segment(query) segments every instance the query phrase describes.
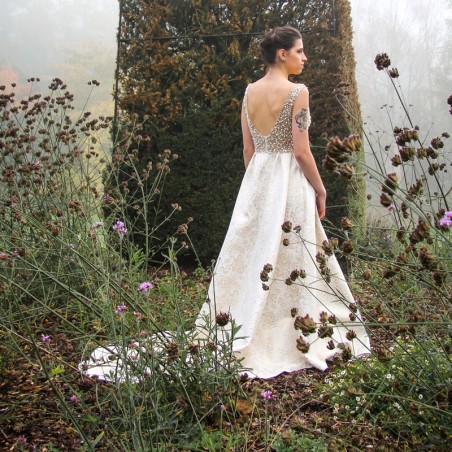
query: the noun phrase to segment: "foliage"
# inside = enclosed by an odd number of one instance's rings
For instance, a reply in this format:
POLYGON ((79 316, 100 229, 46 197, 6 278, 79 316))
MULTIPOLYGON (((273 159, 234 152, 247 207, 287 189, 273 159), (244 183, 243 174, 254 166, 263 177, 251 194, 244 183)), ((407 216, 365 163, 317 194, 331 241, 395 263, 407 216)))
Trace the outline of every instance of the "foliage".
MULTIPOLYGON (((149 165, 145 171, 133 171, 137 159, 130 142, 139 133, 140 123, 123 124, 111 158, 104 163, 95 149, 99 133, 110 126, 110 118, 93 118, 87 111, 75 119, 71 118, 73 96, 61 80, 53 79, 47 96, 31 93, 28 98, 16 101, 14 93, 1 86, 0 99, 0 146, 2 150, 0 165, 0 251, 1 327, 3 342, 8 345, 5 362, 24 350, 27 361, 41 373, 41 378, 59 401, 59 411, 71 422, 86 446, 145 450, 170 436, 171 441, 192 435, 201 429, 201 423, 220 403, 236 396, 240 364, 230 351, 238 329, 234 325, 226 338, 216 330, 222 328, 213 321, 195 336, 193 326, 193 316, 205 298, 205 290, 192 289, 188 298, 181 282, 181 275, 175 259, 181 250, 173 238, 164 243, 152 241, 161 223, 144 223, 149 239, 145 249, 150 255, 159 249, 166 255, 166 271, 159 267, 149 268, 146 255, 133 244, 129 237, 133 222, 123 221, 125 208, 134 208, 137 219, 158 203, 163 181, 173 156, 169 151, 162 154, 156 165, 149 165), (118 190, 103 191, 102 179, 115 180, 126 165, 130 165, 130 179, 143 194, 139 205, 127 206, 122 193, 129 189, 126 179, 118 190), (81 377, 76 363, 68 359, 75 351, 78 361, 83 355, 87 362, 79 369, 87 372, 94 365, 107 367, 112 373, 102 382, 81 377), (102 356, 91 357, 90 350, 100 347, 102 356), (73 387, 92 389, 85 393, 73 387), (108 164, 107 174, 102 170, 108 164)), ((15 426, 14 417, 7 419, 8 429, 22 429, 15 426)))
POLYGON ((401 438, 408 439, 413 446, 418 447, 426 444, 442 446, 451 433, 450 422, 451 417, 449 396, 451 373, 451 343, 445 338, 442 348, 438 348, 438 342, 427 340, 423 342, 400 338, 389 349, 385 358, 375 355, 366 359, 354 361, 325 380, 323 399, 327 398, 333 409, 334 416, 338 418, 352 418, 354 423, 370 419, 372 423, 378 423, 401 438))
MULTIPOLYGON (((369 224, 359 243, 349 242, 347 231, 356 226, 345 217, 342 223, 344 241, 340 247, 344 254, 344 245, 348 240, 349 250, 346 256, 355 278, 355 293, 367 301, 361 305, 373 338, 374 355, 364 360, 357 360, 336 371, 322 388, 336 418, 352 418, 352 423, 368 420, 398 436, 412 447, 428 446, 441 448, 451 432, 449 427, 451 418, 449 390, 451 375, 450 334, 452 251, 450 232, 452 216, 447 168, 450 156, 445 143, 449 133, 429 139, 422 137, 422 132, 415 126, 403 99, 401 87, 396 82, 399 74, 386 54, 379 54, 375 60, 377 69, 385 72, 392 84, 406 114, 407 126, 393 127, 393 142, 382 149, 366 135, 375 165, 366 169, 369 175, 369 191, 379 194, 376 220, 369 224)), ((352 144, 357 136, 342 140, 330 139, 325 166, 331 171, 345 171, 353 155, 352 144)))
MULTIPOLYGON (((168 178, 162 201, 164 208, 175 202, 183 207, 183 213, 176 215, 165 231, 170 233, 189 216, 195 217, 189 231, 204 262, 217 255, 226 231, 243 172, 241 149, 240 115, 241 101, 246 85, 264 74, 264 70, 258 55, 257 43, 265 29, 289 23, 305 31, 304 41, 310 61, 303 74, 303 82, 309 85, 312 103, 313 124, 311 128, 312 148, 320 164, 327 135, 348 133, 359 125, 360 115, 355 83, 350 12, 348 1, 306 0, 290 4, 277 0, 244 1, 230 0, 221 4, 209 2, 162 2, 134 0, 120 1, 123 20, 120 39, 120 106, 124 113, 136 113, 141 117, 148 114, 151 118, 142 133, 152 139, 139 147, 140 168, 168 147, 181 157, 172 167, 172 175, 168 178), (346 115, 332 92, 340 82, 347 87, 346 101, 353 115, 346 115)), ((351 215, 356 222, 364 222, 364 180, 354 180, 348 188, 337 176, 326 180, 329 199, 328 217, 336 226, 345 214, 351 215)), ((136 243, 143 243, 144 236, 135 234, 136 243)), ((133 211, 128 211, 128 216, 134 221, 133 211)))
MULTIPOLYGON (((162 188, 170 167, 178 161, 170 151, 164 152, 142 172, 136 168, 141 156, 134 144, 143 142, 141 121, 121 122, 111 159, 99 147, 98 134, 110 127, 109 118, 94 118, 87 112, 72 120, 72 95, 61 80, 54 79, 48 95, 33 94, 34 82, 29 97, 16 101, 14 93, 0 86, 0 320, 0 424, 9 448, 30 450, 37 445, 49 448, 115 450, 186 449, 315 450, 378 447, 389 450, 431 448, 442 451, 450 433, 450 384, 451 242, 452 216, 446 170, 451 158, 447 146, 448 133, 427 140, 413 125, 394 128, 392 145, 382 150, 369 140, 378 171, 369 169, 369 188, 378 193, 377 219, 361 230, 359 243, 348 234, 361 226, 343 217, 338 237, 323 244, 324 255, 337 254, 345 260, 352 276, 351 284, 372 339, 373 355, 349 362, 350 352, 336 358, 327 374, 310 369, 279 376, 271 380, 248 380, 231 350, 238 326, 232 325, 232 335, 223 337, 223 326, 232 319, 223 312, 201 336, 194 336, 192 322, 205 298, 209 277, 201 268, 188 277, 177 265, 177 258, 190 241, 186 226, 178 230, 186 245, 172 237, 164 243, 156 238, 159 226, 179 209, 174 205, 165 216, 161 206, 162 188), (132 208, 148 237, 144 252, 166 255, 164 265, 151 267, 145 254, 129 238, 136 226, 124 212, 132 208), (86 375, 94 362, 113 370, 110 381, 99 381, 86 375), (92 350, 103 346, 103 360, 92 356, 92 350), (81 360, 90 361, 86 367, 77 365, 81 360), (128 204, 130 192, 137 204, 128 204)), ((346 139, 332 138, 328 147, 329 170, 348 173, 361 137, 354 135, 346 139)), ((304 333, 323 327, 326 332, 335 320, 320 313, 320 320, 295 315, 296 327, 304 333)), ((375 60, 393 82, 396 73, 385 54, 375 60)), ((302 283, 302 269, 288 269, 288 285, 302 283)), ((328 280, 328 258, 318 255, 319 273, 328 280)))

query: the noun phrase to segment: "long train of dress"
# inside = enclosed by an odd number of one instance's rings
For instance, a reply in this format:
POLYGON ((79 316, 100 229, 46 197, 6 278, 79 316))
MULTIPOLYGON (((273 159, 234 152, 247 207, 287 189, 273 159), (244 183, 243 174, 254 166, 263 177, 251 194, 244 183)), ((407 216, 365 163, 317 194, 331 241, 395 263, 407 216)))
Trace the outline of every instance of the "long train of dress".
MULTIPOLYGON (((208 295, 208 300, 203 306, 195 324, 201 335, 206 323, 215 323, 216 313, 228 313, 241 328, 233 348, 254 377, 269 378, 282 372, 314 367, 324 371, 327 367, 326 361, 345 346, 350 348, 351 355, 357 357, 370 351, 369 338, 355 306, 353 297, 339 265, 334 255, 327 258, 330 280, 326 281, 319 271, 319 261, 324 253, 322 246, 327 239, 316 209, 315 191, 304 175, 294 157, 292 135, 292 111, 295 100, 304 85, 296 84, 290 92, 269 136, 261 135, 250 120, 247 108, 247 92, 244 99, 244 108, 255 147, 255 151, 244 176, 226 237, 217 261, 208 295), (269 275, 268 290, 263 289, 260 274, 266 264, 271 264, 272 272, 264 272, 263 279, 269 275), (294 270, 306 274, 289 285, 285 282, 294 270), (297 233, 283 231, 282 223, 291 222, 297 233), (295 329, 295 323, 302 324, 302 331, 295 329)), ((109 351, 102 347, 95 350, 84 364, 86 374, 105 379, 114 379, 118 371, 124 368, 121 358, 112 361, 109 357, 112 353, 120 353, 113 345, 109 351)))
MULTIPOLYGON (((248 115, 246 92, 244 100, 245 113, 255 146, 255 151, 243 179, 226 237, 218 258, 209 292, 209 302, 204 303, 196 325, 204 325, 207 316, 214 320, 217 312, 228 312, 241 328, 239 333, 242 338, 236 341, 234 349, 243 360, 243 365, 250 368, 255 376, 269 378, 282 372, 312 367, 324 370, 327 366, 326 360, 339 351, 337 344, 349 345, 353 357, 369 352, 369 339, 358 313, 354 312, 354 299, 335 256, 330 256, 327 261, 331 279, 328 284, 320 274, 316 254, 323 253, 322 244, 327 239, 316 209, 315 191, 304 175, 294 157, 291 125, 293 105, 304 85, 295 85, 289 94, 269 136, 262 136, 255 128, 248 115), (320 339, 316 333, 301 338, 309 344, 309 350, 303 354, 296 346, 301 333, 294 328, 293 308, 301 318, 307 315, 321 327, 320 314, 324 312, 335 318, 334 334, 320 339), (259 275, 267 263, 272 265, 268 290, 263 290, 259 275), (307 275, 288 286, 285 282, 293 270, 303 270, 307 275), (299 233, 285 233, 281 225, 289 220, 299 233), (351 340, 346 337, 351 329, 357 336, 351 340), (331 339, 336 347, 331 350, 327 346, 331 339)), ((325 327, 322 334, 329 331, 325 327)))

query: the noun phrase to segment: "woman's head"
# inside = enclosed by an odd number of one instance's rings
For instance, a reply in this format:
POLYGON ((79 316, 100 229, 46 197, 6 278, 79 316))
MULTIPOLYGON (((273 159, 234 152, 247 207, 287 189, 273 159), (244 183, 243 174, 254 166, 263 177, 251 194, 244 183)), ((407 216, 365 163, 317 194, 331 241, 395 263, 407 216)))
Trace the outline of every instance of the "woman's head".
POLYGON ((302 38, 301 33, 295 28, 291 26, 285 26, 281 27, 277 27, 269 30, 265 33, 264 37, 260 43, 260 49, 264 63, 268 66, 274 66, 278 61, 278 53, 281 49, 288 53, 302 38))

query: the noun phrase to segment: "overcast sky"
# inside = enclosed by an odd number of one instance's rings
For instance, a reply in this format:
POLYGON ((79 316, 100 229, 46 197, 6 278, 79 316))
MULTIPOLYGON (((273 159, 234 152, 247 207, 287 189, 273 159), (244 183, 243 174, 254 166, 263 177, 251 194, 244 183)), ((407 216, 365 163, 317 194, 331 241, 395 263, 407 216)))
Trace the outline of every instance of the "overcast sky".
MULTIPOLYGON (((118 0, 2 0, 2 13, 0 17, 0 83, 16 82, 22 87, 28 77, 39 76, 46 81, 56 75, 64 80, 81 97, 87 81, 96 78, 102 83, 94 100, 101 103, 105 109, 111 98, 116 50, 116 31, 118 20, 118 0)), ((432 75, 431 67, 437 67, 441 54, 441 46, 447 34, 445 30, 445 17, 451 17, 451 0, 351 0, 354 29, 354 42, 357 61, 357 74, 364 119, 380 110, 381 103, 393 101, 388 80, 376 70, 373 61, 376 54, 385 50, 401 74, 400 81, 407 97, 420 111, 426 98, 432 110, 435 99, 439 105, 448 96, 451 84, 450 70, 442 78, 439 70, 432 75)), ((433 122, 442 124, 451 117, 441 120, 435 118, 433 122)), ((380 121, 376 116, 374 122, 380 121)))

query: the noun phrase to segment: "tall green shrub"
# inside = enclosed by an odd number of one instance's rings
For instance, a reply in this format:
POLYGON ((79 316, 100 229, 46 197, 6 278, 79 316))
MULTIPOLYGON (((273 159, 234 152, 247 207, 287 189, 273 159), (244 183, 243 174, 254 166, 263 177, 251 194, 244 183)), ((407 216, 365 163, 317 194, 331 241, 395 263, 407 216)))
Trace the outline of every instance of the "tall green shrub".
MULTIPOLYGON (((360 111, 356 93, 349 0, 307 0, 291 3, 273 0, 228 0, 222 3, 195 1, 164 2, 137 0, 121 0, 122 22, 119 44, 119 105, 124 113, 151 116, 143 132, 150 140, 139 145, 139 164, 144 166, 167 147, 180 156, 167 180, 161 205, 163 209, 176 201, 183 208, 164 232, 170 234, 191 215, 195 220, 190 226, 190 234, 203 262, 216 256, 223 240, 243 174, 240 116, 241 102, 246 85, 262 76, 265 71, 258 53, 257 43, 265 29, 289 23, 302 30, 309 60, 306 70, 296 81, 302 81, 310 88, 313 120, 311 131, 312 147, 319 166, 324 156, 325 136, 349 134, 360 120, 360 111), (342 109, 333 92, 339 82, 347 82, 347 105, 354 119, 342 109)), ((349 187, 335 176, 326 179, 329 199, 328 219, 337 224, 342 216, 350 214, 359 222, 364 218, 364 187, 359 183, 349 187)), ((135 240, 142 244, 143 234, 135 233, 135 240)), ((133 219, 133 209, 128 212, 133 219)), ((158 216, 158 209, 151 213, 158 216)))

